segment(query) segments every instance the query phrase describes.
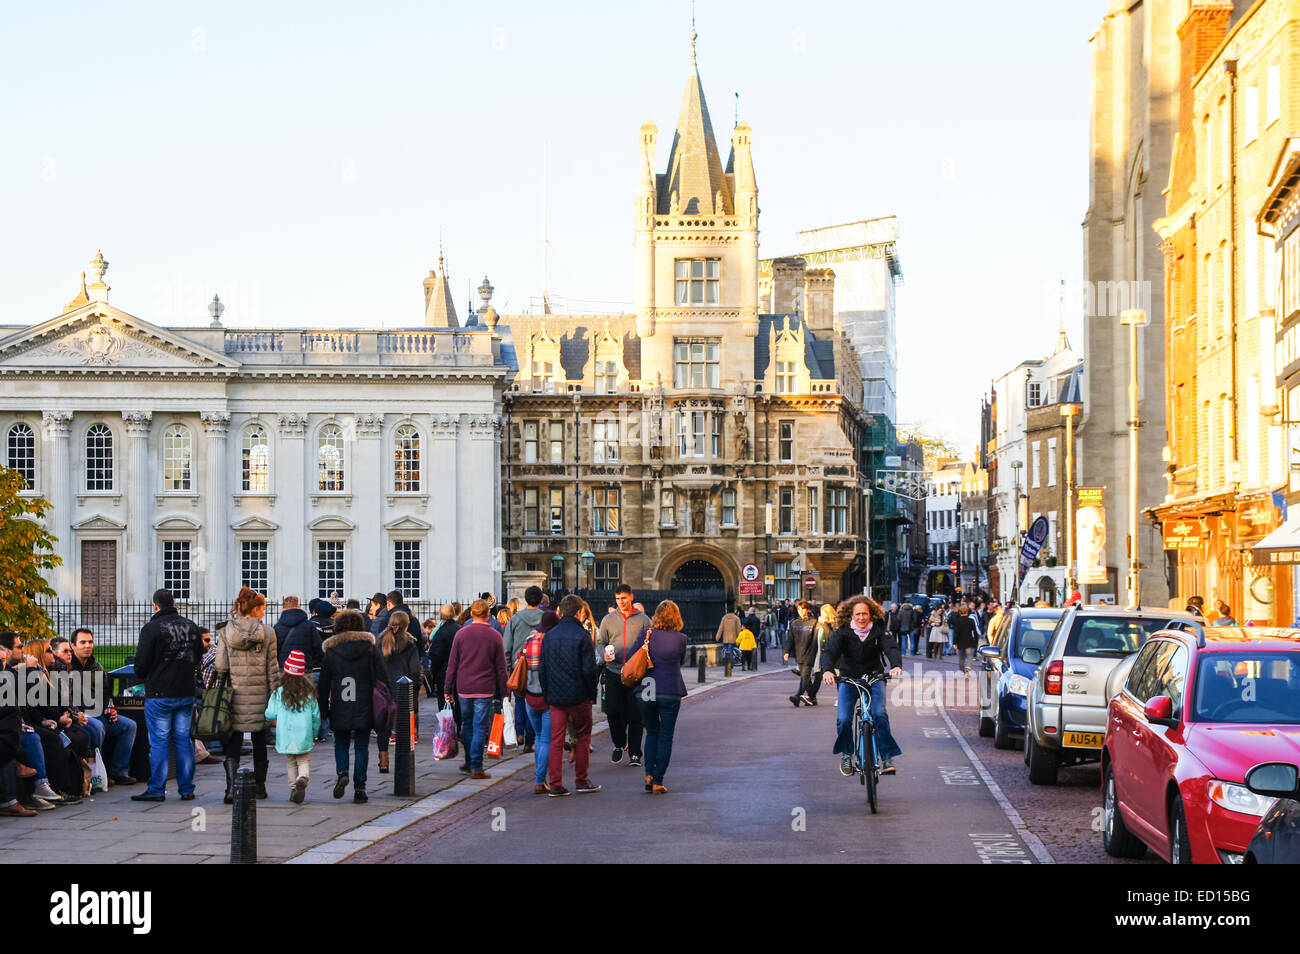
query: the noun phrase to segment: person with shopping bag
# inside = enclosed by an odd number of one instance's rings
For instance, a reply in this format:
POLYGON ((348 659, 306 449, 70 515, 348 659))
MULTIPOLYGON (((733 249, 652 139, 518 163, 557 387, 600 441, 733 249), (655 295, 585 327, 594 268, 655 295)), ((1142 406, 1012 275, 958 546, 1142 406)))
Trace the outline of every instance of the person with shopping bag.
POLYGON ((459 768, 476 780, 492 777, 482 768, 492 726, 495 706, 507 693, 507 672, 502 638, 488 622, 490 607, 486 599, 475 600, 470 609, 470 622, 458 630, 453 640, 446 675, 446 693, 459 701, 466 740, 465 762, 459 768))

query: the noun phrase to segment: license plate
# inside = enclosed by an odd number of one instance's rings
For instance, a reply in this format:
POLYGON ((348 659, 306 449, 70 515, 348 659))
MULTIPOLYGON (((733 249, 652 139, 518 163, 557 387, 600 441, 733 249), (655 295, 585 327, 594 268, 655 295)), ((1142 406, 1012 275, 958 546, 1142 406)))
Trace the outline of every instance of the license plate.
POLYGON ((1067 747, 1101 749, 1104 743, 1104 733, 1065 732, 1063 736, 1063 745, 1067 747))

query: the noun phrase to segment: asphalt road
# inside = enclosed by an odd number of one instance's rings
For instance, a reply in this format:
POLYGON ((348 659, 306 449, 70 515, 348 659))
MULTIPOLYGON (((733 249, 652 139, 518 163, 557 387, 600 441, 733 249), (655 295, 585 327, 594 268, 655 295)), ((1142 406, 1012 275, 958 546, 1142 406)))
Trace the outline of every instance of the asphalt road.
MULTIPOLYGON (((904 678, 889 685, 891 723, 903 751, 897 775, 881 779, 879 815, 871 815, 859 780, 842 778, 831 750, 836 712, 831 691, 823 688, 819 707, 794 709, 788 700, 796 678, 786 673, 766 675, 683 702, 664 797, 645 794, 640 770, 610 763, 607 735, 597 735, 591 774, 603 792, 557 799, 534 795, 532 771, 525 771, 381 841, 348 859, 352 862, 527 861, 591 863, 605 861, 676 862, 1034 863, 1052 860, 1039 839, 1050 832, 1058 840, 1062 817, 1070 821, 1065 842, 1076 848, 1100 841, 1090 826, 1096 786, 1069 785, 1041 796, 1046 806, 1065 799, 1064 815, 1018 814, 1017 801, 1029 804, 1020 753, 993 751, 990 741, 976 738, 975 683, 956 675, 951 663, 929 664, 908 656, 904 678), (996 774, 982 764, 991 753, 1001 767, 996 774), (934 706, 934 694, 941 683, 945 705, 934 706), (1021 783, 1009 766, 1012 758, 1020 768, 1021 783)), ((565 783, 571 787, 572 768, 566 767, 565 783)))

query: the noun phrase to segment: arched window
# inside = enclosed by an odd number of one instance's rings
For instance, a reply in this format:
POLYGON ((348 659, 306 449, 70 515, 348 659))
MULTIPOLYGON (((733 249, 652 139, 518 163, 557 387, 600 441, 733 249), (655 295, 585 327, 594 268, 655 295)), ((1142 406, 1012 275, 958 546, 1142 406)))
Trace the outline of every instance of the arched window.
POLYGON ((172 424, 166 428, 163 438, 163 491, 188 491, 192 489, 192 441, 189 429, 179 424, 172 424))
POLYGON ((243 492, 265 493, 270 491, 269 470, 269 447, 266 429, 260 424, 254 423, 244 429, 241 445, 241 488, 243 492))
POLYGON ((394 492, 418 492, 420 488, 420 440, 418 431, 413 425, 405 424, 397 428, 394 435, 394 492))
POLYGON ((6 461, 7 467, 19 473, 25 482, 25 489, 32 489, 35 485, 35 436, 31 427, 24 423, 17 423, 10 428, 7 435, 7 448, 6 461))
POLYGON ((86 472, 86 491, 113 491, 113 435, 108 426, 101 423, 90 425, 86 433, 85 442, 86 472))
POLYGON ((318 489, 323 492, 340 492, 345 490, 345 460, 344 455, 345 447, 343 434, 339 425, 330 424, 323 426, 319 433, 318 446, 318 489))

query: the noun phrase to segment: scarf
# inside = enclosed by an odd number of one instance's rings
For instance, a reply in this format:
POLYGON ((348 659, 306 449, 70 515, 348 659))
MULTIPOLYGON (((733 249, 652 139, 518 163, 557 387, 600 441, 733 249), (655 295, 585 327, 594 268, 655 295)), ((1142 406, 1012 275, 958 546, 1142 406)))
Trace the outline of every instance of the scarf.
POLYGON ((856 622, 850 619, 850 627, 860 640, 864 642, 868 637, 873 627, 873 623, 869 622, 865 628, 860 628, 856 622))

